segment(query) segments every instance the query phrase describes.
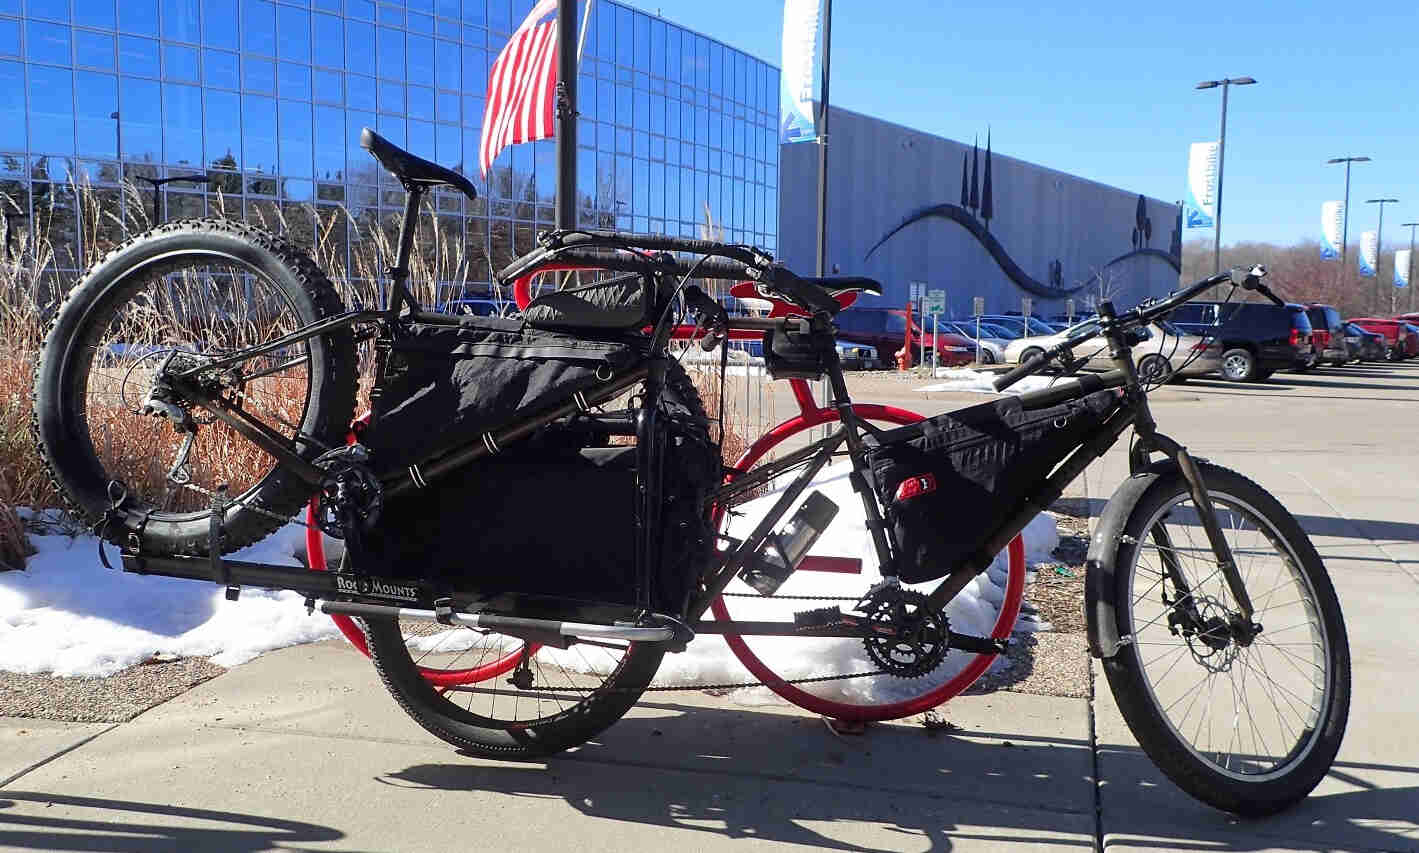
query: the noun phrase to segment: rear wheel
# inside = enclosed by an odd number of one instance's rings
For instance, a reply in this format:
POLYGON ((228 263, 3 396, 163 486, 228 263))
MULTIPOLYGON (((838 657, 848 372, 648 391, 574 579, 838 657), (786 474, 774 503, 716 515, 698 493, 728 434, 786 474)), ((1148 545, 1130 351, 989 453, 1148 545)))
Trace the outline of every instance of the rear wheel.
MULTIPOLYGON (((95 524, 116 501, 129 529, 143 528, 143 549, 156 554, 206 554, 209 545, 211 493, 225 483, 233 502, 222 530, 224 552, 257 541, 289 521, 314 489, 233 428, 162 386, 165 374, 199 369, 218 357, 268 342, 344 310, 332 285, 307 256, 283 240, 236 222, 201 220, 165 224, 124 244, 95 265, 69 295, 46 336, 35 377, 34 426, 41 453, 56 485, 82 517, 95 524), (167 413, 165 418, 143 413, 145 407, 167 413)), ((309 460, 342 442, 354 407, 355 353, 351 331, 344 327, 192 380, 255 419, 293 451, 309 460)), ((104 534, 115 540, 127 533, 123 525, 107 525, 104 534)))
POLYGON ((1249 815, 1273 814, 1304 798, 1327 773, 1340 745, 1347 722, 1350 691, 1350 659, 1340 605, 1319 555, 1293 516, 1264 489, 1233 471, 1206 464, 1200 466, 1220 523, 1243 576, 1259 630, 1251 639, 1238 632, 1239 611, 1202 528, 1186 480, 1176 471, 1159 474, 1139 498, 1126 523, 1116 557, 1117 628, 1128 642, 1103 664, 1113 695, 1142 748, 1164 773, 1192 796, 1226 811, 1249 815))

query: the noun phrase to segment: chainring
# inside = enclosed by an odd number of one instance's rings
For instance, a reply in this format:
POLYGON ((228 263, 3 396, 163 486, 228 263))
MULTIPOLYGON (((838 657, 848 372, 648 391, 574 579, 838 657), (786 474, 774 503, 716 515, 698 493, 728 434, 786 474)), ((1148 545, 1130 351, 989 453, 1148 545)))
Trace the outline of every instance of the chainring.
POLYGON ((865 625, 869 631, 863 642, 869 656, 883 671, 899 677, 914 678, 923 676, 938 668, 949 650, 950 632, 949 621, 942 610, 932 607, 926 594, 893 585, 879 587, 871 591, 860 601, 855 609, 863 614, 865 625))

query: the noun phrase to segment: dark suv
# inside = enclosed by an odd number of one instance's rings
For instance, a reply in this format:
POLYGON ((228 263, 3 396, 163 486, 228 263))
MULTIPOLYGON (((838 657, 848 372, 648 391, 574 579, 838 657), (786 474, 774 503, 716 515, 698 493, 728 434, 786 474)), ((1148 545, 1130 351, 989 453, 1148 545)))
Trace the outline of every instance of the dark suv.
POLYGON ((1312 366, 1327 363, 1337 366, 1345 365, 1352 357, 1346 342, 1345 324, 1336 308, 1328 304, 1312 303, 1307 306, 1307 314, 1313 329, 1312 339, 1315 346, 1312 366))
POLYGON ((1305 368, 1314 355, 1313 329, 1305 306, 1294 304, 1280 306, 1267 303, 1244 303, 1190 302, 1177 309, 1170 318, 1175 325, 1190 333, 1215 339, 1223 346, 1221 376, 1232 381, 1264 380, 1277 370, 1305 368))

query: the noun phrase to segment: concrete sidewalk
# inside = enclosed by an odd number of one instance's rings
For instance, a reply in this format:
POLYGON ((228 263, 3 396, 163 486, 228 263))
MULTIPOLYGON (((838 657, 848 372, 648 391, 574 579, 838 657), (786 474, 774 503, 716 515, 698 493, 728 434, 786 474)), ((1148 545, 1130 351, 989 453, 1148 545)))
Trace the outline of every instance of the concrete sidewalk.
MULTIPOLYGON (((364 850, 609 851, 683 849, 979 850, 1008 845, 1021 849, 1280 850, 1419 850, 1419 651, 1411 625, 1419 595, 1419 449, 1391 425, 1419 410, 1419 365, 1351 369, 1251 386, 1204 382, 1159 391, 1154 409, 1162 428, 1201 453, 1248 474, 1278 495, 1314 537, 1342 597, 1353 659, 1354 693, 1348 733, 1338 762, 1319 790, 1294 810, 1269 820, 1238 821, 1185 797, 1155 770, 1124 726, 1096 666, 1093 701, 1001 693, 955 699, 942 712, 962 730, 932 734, 914 720, 874 726, 862 737, 837 737, 812 716, 788 707, 749 708, 699 693, 655 694, 594 743, 547 763, 502 763, 462 757, 415 726, 384 693, 367 661, 336 643, 286 649, 240 667, 124 724, 104 727, 0 720, 0 849, 155 851, 364 850)), ((1084 498, 1101 505, 1127 471, 1119 448, 1087 474, 1084 498)), ((980 397, 931 401, 940 410, 980 397)))

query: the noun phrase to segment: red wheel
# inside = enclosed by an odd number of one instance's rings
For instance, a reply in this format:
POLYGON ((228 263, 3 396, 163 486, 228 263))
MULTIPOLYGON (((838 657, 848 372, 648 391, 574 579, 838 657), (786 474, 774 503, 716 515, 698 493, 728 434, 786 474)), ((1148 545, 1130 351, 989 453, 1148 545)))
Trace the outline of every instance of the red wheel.
MULTIPOLYGON (((453 687, 481 682, 500 676, 514 669, 522 655, 521 644, 514 643, 506 653, 500 647, 491 662, 480 662, 473 667, 459 668, 417 667, 428 683, 436 687, 453 687)), ((319 499, 313 496, 307 507, 306 518, 307 527, 306 540, 309 566, 312 570, 327 571, 322 534, 315 525, 319 499)), ((348 616, 336 614, 330 617, 344 637, 362 654, 369 657, 369 650, 363 630, 348 616)), ((536 654, 538 647, 534 644, 529 653, 536 654)))
MULTIPOLYGON (((725 634, 725 639, 733 653, 752 674, 779 696, 805 709, 838 719, 854 721, 873 721, 895 719, 926 711, 958 695, 984 673, 996 656, 989 654, 978 654, 955 676, 940 684, 925 683, 920 694, 890 701, 860 701, 823 695, 790 683, 768 665, 741 635, 725 634)), ((1019 614, 1026 572, 1023 540, 1018 535, 1009 545, 1006 590, 990 636, 997 639, 1009 638, 1019 614)), ((812 427, 837 420, 837 411, 816 409, 777 426, 752 445, 735 465, 737 472, 746 472, 781 442, 812 427)), ((853 406, 857 414, 867 420, 902 425, 924 420, 919 414, 892 407, 862 404, 853 406)), ((711 610, 716 620, 725 621, 732 618, 728 602, 723 596, 713 602, 711 610)), ((716 525, 723 522, 723 508, 715 507, 716 525)), ((804 637, 784 641, 798 644, 811 642, 804 637)), ((848 684, 855 680, 827 684, 848 684)), ((754 602, 769 602, 772 597, 754 602)), ((905 683, 912 680, 896 679, 905 683)))

